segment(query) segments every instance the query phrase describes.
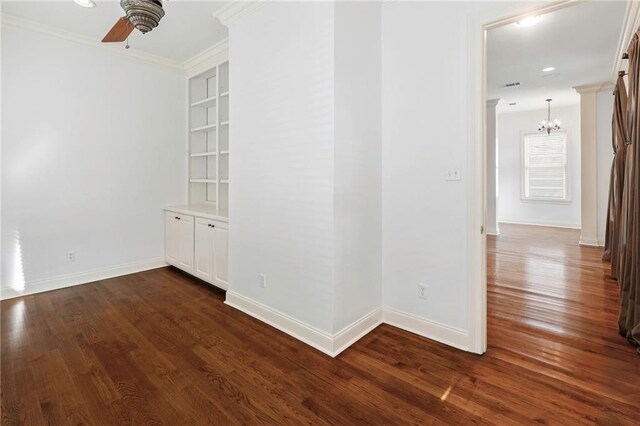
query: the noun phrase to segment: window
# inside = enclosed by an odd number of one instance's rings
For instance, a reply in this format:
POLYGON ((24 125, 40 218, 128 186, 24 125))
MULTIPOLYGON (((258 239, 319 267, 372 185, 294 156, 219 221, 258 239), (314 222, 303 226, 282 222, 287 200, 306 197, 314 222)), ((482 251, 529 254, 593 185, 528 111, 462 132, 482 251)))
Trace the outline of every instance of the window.
POLYGON ((568 201, 566 132, 554 132, 549 135, 545 134, 526 134, 524 138, 523 159, 523 199, 530 200, 553 201, 568 201))

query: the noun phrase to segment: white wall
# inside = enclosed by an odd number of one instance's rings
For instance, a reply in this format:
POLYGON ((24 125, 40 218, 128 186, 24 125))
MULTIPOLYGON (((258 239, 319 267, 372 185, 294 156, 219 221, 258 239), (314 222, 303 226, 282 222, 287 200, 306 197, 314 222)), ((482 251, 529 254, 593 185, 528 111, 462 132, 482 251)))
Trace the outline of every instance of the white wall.
POLYGON ((185 202, 186 198, 185 186, 184 139, 185 117, 184 109, 185 89, 183 74, 132 60, 103 50, 3 24, 2 29, 2 287, 5 296, 26 287, 65 275, 74 275, 135 263, 161 261, 164 253, 162 208, 168 204, 185 202), (76 262, 66 262, 67 251, 76 251, 76 262))
POLYGON ((230 169, 235 188, 230 198, 230 289, 232 297, 242 296, 328 335, 334 335, 381 305, 381 212, 380 5, 372 2, 316 3, 289 2, 266 4, 230 27, 231 88, 234 98, 231 108, 233 154, 230 169), (267 274, 268 287, 260 289, 258 275, 267 274))
POLYGON ((612 90, 608 90, 597 93, 596 98, 596 122, 597 178, 597 237, 599 245, 604 245, 609 191, 609 183, 612 163, 613 159, 612 136, 612 125, 613 99, 612 90))
POLYGON ((335 7, 335 88, 334 207, 335 261, 334 284, 334 332, 339 331, 381 305, 381 139, 381 29, 380 25, 381 11, 380 4, 375 2, 336 2, 335 7))
POLYGON ((561 121, 563 131, 567 131, 567 149, 569 196, 570 202, 553 202, 525 201, 521 199, 522 171, 522 158, 523 136, 527 133, 537 133, 537 125, 547 114, 546 109, 509 113, 500 113, 498 119, 499 161, 499 194, 498 221, 544 225, 563 226, 579 228, 581 215, 580 194, 581 190, 580 177, 580 106, 552 108, 552 117, 561 121))
POLYGON ((485 221, 486 233, 489 235, 499 235, 499 225, 497 219, 497 210, 499 202, 498 197, 497 187, 499 180, 499 176, 497 164, 498 156, 497 112, 496 110, 499 99, 487 100, 486 113, 486 203, 486 214, 485 221))
POLYGON ((382 11, 382 159, 383 164, 382 179, 383 305, 438 323, 464 331, 468 330, 467 305, 468 290, 467 275, 467 206, 468 76, 468 17, 482 5, 465 2, 394 2, 382 11), (446 169, 459 166, 463 175, 461 181, 445 181, 446 169), (418 282, 429 285, 427 300, 418 298, 418 282))
POLYGON ((234 100, 230 103, 232 154, 230 158, 230 178, 235 184, 230 194, 229 289, 326 333, 333 331, 333 306, 334 228, 333 215, 334 95, 333 4, 329 2, 305 3, 284 2, 265 4, 229 28, 230 70, 230 89, 234 100), (259 286, 259 273, 267 274, 267 289, 259 286))

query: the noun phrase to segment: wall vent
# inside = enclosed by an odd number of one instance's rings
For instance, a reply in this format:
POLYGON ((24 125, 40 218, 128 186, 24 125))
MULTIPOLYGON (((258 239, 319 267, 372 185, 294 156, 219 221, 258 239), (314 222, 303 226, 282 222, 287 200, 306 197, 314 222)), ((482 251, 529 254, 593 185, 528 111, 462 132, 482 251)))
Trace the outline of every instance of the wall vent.
POLYGON ((512 102, 507 105, 512 106, 514 106, 518 104, 516 102, 512 102))
POLYGON ((513 82, 505 84, 505 87, 513 87, 521 85, 521 83, 519 82, 513 82))

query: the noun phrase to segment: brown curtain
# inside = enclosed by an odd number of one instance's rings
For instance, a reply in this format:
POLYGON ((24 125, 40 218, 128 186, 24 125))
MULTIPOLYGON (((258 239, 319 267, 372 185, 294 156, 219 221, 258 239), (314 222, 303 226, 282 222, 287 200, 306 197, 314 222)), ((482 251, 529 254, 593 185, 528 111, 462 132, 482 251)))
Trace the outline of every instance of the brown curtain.
POLYGON ((603 260, 611 260, 611 275, 617 279, 619 238, 624 178, 624 170, 626 151, 626 145, 628 141, 627 122, 627 94, 623 75, 619 75, 614 91, 614 102, 612 120, 612 141, 614 156, 611 169, 608 205, 603 260))
POLYGON ((638 106, 640 83, 640 40, 637 32, 632 39, 628 48, 629 62, 628 74, 629 76, 628 113, 627 119, 629 142, 626 150, 619 239, 618 246, 618 279, 620 290, 620 312, 618 325, 620 333, 633 344, 638 345, 640 340, 640 233, 638 215, 640 215, 640 186, 637 181, 640 176, 637 171, 640 166, 640 150, 638 146, 640 142, 640 113, 638 106))

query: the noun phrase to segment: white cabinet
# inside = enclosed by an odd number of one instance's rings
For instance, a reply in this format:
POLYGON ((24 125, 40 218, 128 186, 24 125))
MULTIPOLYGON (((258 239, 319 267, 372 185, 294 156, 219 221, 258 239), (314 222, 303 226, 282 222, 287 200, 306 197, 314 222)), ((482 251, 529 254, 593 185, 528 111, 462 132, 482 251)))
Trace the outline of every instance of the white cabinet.
POLYGON ((195 260, 194 275, 206 281, 225 289, 228 287, 227 268, 228 246, 227 240, 228 228, 227 223, 201 218, 196 218, 195 233, 195 260))
POLYGON ((195 229, 195 260, 194 275, 206 281, 211 282, 214 278, 214 234, 211 221, 205 220, 207 219, 196 218, 195 229))
POLYGON ((170 212, 165 212, 165 256, 167 263, 173 265, 190 273, 193 271, 194 245, 194 217, 187 215, 170 212))
POLYGON ((220 226, 216 226, 213 233, 214 237, 214 279, 217 283, 225 288, 228 288, 228 230, 226 224, 220 224, 220 226))
MULTIPOLYGON (((228 223, 224 221, 225 217, 215 215, 211 217, 211 212, 204 208, 198 208, 194 207, 190 210, 179 208, 179 212, 167 210, 165 216, 166 229, 165 234, 165 256, 168 263, 186 271, 201 279, 224 289, 228 289, 228 223), (220 218, 222 220, 214 220, 210 217, 220 218), (193 216, 184 213, 189 211, 193 216), (201 214, 208 217, 197 216, 201 214)), ((216 215, 221 213, 215 210, 216 215)))
POLYGON ((179 264, 179 240, 178 233, 179 233, 177 217, 174 213, 166 212, 165 215, 165 256, 166 262, 177 267, 179 264))

